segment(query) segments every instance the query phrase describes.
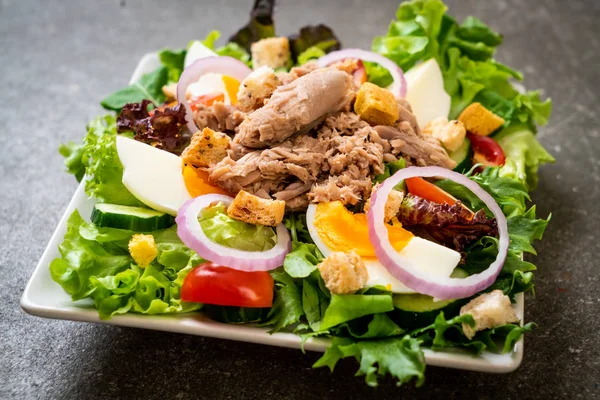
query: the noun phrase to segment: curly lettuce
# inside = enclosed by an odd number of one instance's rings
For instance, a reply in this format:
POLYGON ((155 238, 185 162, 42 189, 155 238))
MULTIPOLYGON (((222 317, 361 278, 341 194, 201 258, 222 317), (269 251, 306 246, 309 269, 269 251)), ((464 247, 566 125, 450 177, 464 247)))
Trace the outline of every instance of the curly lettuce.
POLYGON ((155 261, 146 268, 139 268, 127 250, 128 241, 135 232, 131 231, 97 226, 84 220, 76 209, 67 222, 67 232, 59 248, 61 257, 51 261, 50 270, 52 278, 75 300, 91 297, 101 318, 106 319, 118 314, 129 312, 148 314, 176 313, 192 311, 200 308, 199 304, 182 302, 180 298, 181 286, 186 275, 201 259, 181 242, 176 234, 175 227, 151 233, 157 242, 158 255, 155 261))

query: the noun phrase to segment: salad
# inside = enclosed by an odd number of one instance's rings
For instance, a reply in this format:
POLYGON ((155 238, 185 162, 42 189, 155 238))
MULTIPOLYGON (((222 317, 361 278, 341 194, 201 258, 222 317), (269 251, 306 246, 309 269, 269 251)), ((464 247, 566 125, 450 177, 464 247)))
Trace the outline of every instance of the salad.
POLYGON ((221 47, 215 45, 220 33, 214 30, 203 40, 192 40, 185 49, 159 51, 160 67, 100 102, 109 113, 90 122, 83 142, 61 145, 67 171, 85 182, 85 191, 96 203, 90 216, 72 212, 58 258, 50 264, 51 277, 76 301, 90 298, 103 320, 125 313, 152 314, 202 313, 218 322, 268 327, 270 333, 292 330, 305 341, 315 336, 330 338, 331 346, 313 366, 333 369, 340 358, 355 358, 368 386, 389 374, 398 383, 424 383, 424 348, 435 350, 458 348, 474 353, 512 351, 515 343, 536 325, 519 321, 512 306, 516 294, 533 291, 535 265, 523 259, 523 253, 536 254, 532 242, 541 238, 550 218, 537 218, 535 205, 528 205, 530 191, 536 187, 538 166, 555 161, 536 139, 536 128, 547 123, 552 104, 538 92, 522 90, 522 74, 492 58, 503 37, 474 16, 459 22, 450 16, 441 0, 414 0, 401 3, 386 33, 374 38, 371 50, 344 49, 333 31, 325 25, 308 26, 291 36, 277 36, 273 20, 274 1, 256 1, 249 21, 221 47))

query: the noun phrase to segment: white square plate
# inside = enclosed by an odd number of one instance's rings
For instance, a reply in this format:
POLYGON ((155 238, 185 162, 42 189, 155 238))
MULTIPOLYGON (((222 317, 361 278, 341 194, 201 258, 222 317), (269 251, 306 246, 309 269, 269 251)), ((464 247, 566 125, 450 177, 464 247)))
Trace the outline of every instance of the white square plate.
MULTIPOLYGON (((51 238, 25 290, 21 300, 21 306, 27 313, 41 317, 108 324, 157 330, 204 336, 293 348, 301 348, 301 339, 293 333, 281 332, 270 335, 266 329, 250 325, 231 325, 215 322, 197 312, 172 316, 150 316, 135 314, 120 315, 108 320, 101 320, 95 309, 87 307, 85 302, 74 303, 58 284, 53 281, 49 272, 49 265, 53 259, 59 257, 58 246, 62 241, 65 233, 67 219, 75 209, 79 210, 82 216, 90 216, 94 201, 86 196, 83 182, 79 186, 51 238)), ((436 352, 424 349, 427 364, 453 368, 486 372, 501 373, 513 371, 520 365, 523 354, 523 338, 510 353, 500 355, 486 352, 477 357, 458 350, 436 352)), ((144 55, 134 72, 130 82, 136 82, 144 73, 148 73, 160 65, 156 53, 144 55)), ((329 341, 321 338, 314 338, 307 341, 304 348, 314 351, 323 351, 328 347, 329 341)), ((524 313, 524 304, 523 295, 519 293, 515 307, 517 315, 522 321, 524 313)))

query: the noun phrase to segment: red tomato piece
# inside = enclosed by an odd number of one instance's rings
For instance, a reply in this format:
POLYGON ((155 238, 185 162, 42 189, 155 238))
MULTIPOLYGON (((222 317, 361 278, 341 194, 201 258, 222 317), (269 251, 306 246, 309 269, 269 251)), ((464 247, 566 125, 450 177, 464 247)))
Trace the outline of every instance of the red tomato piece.
POLYGON ((217 101, 224 102, 225 97, 223 93, 210 93, 194 97, 189 100, 190 107, 192 111, 196 111, 198 107, 198 104, 202 104, 210 106, 217 101))
POLYGON ((232 306, 256 308, 262 308, 271 307, 273 303, 274 280, 267 271, 248 272, 242 271, 208 262, 194 268, 186 277, 182 285, 181 298, 184 301, 226 306, 232 306))
POLYGON ((476 135, 469 133, 467 135, 473 149, 474 154, 473 159, 475 163, 479 163, 485 166, 503 166, 506 160, 504 152, 498 143, 492 138, 485 136, 476 135))
POLYGON ((358 60, 358 67, 353 73, 353 80, 360 85, 361 85, 367 81, 367 74, 366 69, 362 60, 358 60))

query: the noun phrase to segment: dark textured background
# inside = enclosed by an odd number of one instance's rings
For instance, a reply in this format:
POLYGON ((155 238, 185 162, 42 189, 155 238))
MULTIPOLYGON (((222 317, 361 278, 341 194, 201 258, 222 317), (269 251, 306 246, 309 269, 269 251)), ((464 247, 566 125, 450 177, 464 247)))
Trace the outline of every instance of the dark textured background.
MULTIPOLYGON (((357 366, 353 361, 343 362, 332 376, 326 369, 310 369, 318 354, 206 338, 63 321, 45 320, 26 315, 20 310, 18 300, 77 183, 64 172, 57 148, 61 142, 81 139, 86 122, 101 112, 98 102, 103 96, 125 85, 142 54, 167 46, 182 47, 192 38, 202 38, 211 28, 221 29, 226 36, 246 21, 251 0, 171 1, 164 0, 38 1, 0 0, 0 398, 303 398, 415 398, 600 398, 599 334, 600 294, 598 278, 600 176, 599 81, 600 1, 548 0, 448 1, 452 13, 461 18, 472 13, 505 34, 505 41, 496 58, 524 72, 528 88, 542 88, 554 101, 554 113, 550 125, 539 132, 540 141, 557 157, 557 164, 542 168, 539 189, 533 194, 540 215, 554 214, 543 242, 538 244, 536 297, 528 296, 525 319, 538 322, 540 328, 526 339, 524 363, 517 372, 505 375, 492 375, 429 367, 424 388, 396 387, 388 380, 375 390, 366 386, 361 378, 352 377, 357 366)), ((285 1, 279 3, 277 17, 278 31, 285 35, 308 23, 328 22, 348 46, 368 48, 373 35, 384 33, 399 1, 285 1)))

